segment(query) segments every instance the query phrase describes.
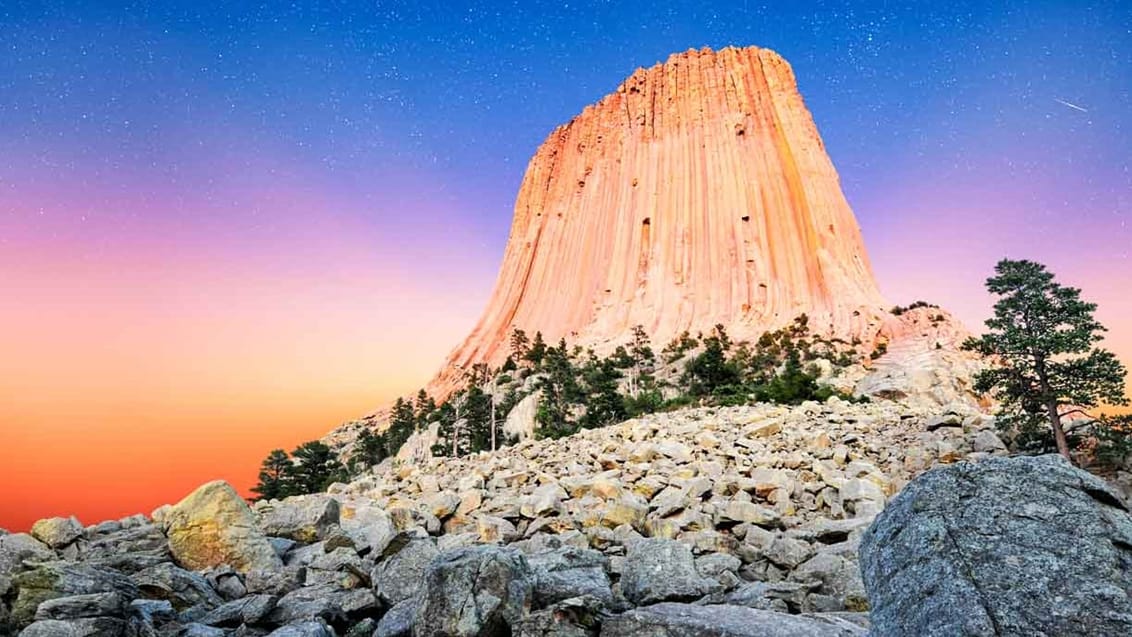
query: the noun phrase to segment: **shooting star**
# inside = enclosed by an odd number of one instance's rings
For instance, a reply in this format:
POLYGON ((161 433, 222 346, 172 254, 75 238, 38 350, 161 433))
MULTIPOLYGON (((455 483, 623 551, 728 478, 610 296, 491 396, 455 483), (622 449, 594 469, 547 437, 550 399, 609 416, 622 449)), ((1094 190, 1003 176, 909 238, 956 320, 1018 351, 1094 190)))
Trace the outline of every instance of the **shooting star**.
POLYGON ((1056 102, 1069 108, 1077 110, 1084 113, 1088 113, 1087 109, 1072 103, 1057 98, 1053 98, 1055 102, 1056 102))

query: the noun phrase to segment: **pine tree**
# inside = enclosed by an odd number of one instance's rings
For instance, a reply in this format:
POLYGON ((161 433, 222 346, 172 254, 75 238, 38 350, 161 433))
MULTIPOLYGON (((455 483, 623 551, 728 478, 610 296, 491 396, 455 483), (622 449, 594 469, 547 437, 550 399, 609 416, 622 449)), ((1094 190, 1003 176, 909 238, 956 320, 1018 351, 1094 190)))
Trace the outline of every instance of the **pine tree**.
POLYGON ((468 452, 472 453, 489 449, 491 442, 490 428, 491 416, 491 397, 477 385, 473 385, 468 388, 464 405, 464 418, 466 425, 462 432, 466 439, 464 447, 468 452))
POLYGON ((586 410, 580 421, 581 426, 587 428, 602 427, 623 420, 627 414, 625 399, 619 392, 618 381, 622 375, 615 360, 611 359, 591 359, 583 370, 582 375, 586 388, 584 403, 586 410))
POLYGON ((469 442, 467 413, 466 406, 468 398, 468 389, 465 388, 456 392, 450 396, 448 401, 442 409, 444 413, 438 433, 438 441, 434 448, 435 455, 443 455, 454 457, 465 455, 471 451, 469 442))
POLYGON ((263 462, 258 477, 260 481, 251 490, 258 495, 258 499, 267 500, 285 497, 291 494, 288 488, 287 480, 288 472, 292 465, 291 459, 283 449, 275 449, 270 452, 263 462))
POLYGON ((433 422, 433 416, 436 409, 435 401, 430 397, 424 389, 420 389, 417 395, 414 407, 414 431, 418 431, 424 429, 433 422))
POLYGON ((995 365, 977 375, 975 387, 978 392, 991 392, 1001 403, 999 422, 1026 447, 1040 442, 1052 432, 1057 451, 1069 459, 1070 450, 1062 418, 1103 404, 1124 405, 1128 402, 1124 395, 1125 368, 1112 353, 1095 346, 1106 329, 1093 317, 1097 305, 1080 300, 1080 289, 1060 285, 1043 265, 1030 261, 1004 259, 995 266, 995 274, 986 281, 988 291, 997 296, 993 317, 986 321, 987 334, 967 341, 964 347, 994 358, 995 365))
POLYGON ((637 397, 643 386, 650 385, 653 380, 651 374, 654 369, 656 359, 648 336, 641 325, 636 325, 632 331, 632 341, 629 348, 629 353, 633 363, 632 368, 632 373, 629 379, 629 392, 632 397, 637 397))
POLYGON ((395 455, 414 432, 417 425, 417 416, 410 402, 398 397, 392 410, 389 428, 385 431, 385 437, 390 455, 395 455))
POLYGON ((707 396, 722 388, 740 383, 740 373, 727 359, 726 350, 729 343, 725 333, 718 332, 703 339, 705 350, 687 363, 685 376, 691 394, 697 396, 707 396))
POLYGON ((376 433, 372 429, 366 428, 360 433, 356 442, 354 451, 350 458, 350 465, 351 473, 356 475, 369 468, 380 463, 389 455, 384 436, 376 433))
POLYGON ((529 338, 523 330, 515 328, 510 338, 511 354, 510 358, 520 360, 525 359, 531 345, 529 338))
POLYGON ((320 441, 309 441, 296 448, 292 453, 293 465, 288 471, 287 482, 293 494, 307 494, 325 491, 332 483, 346 479, 346 471, 334 451, 320 441))
POLYGON ((582 401, 583 396, 577 384, 577 373, 570 359, 564 340, 558 346, 546 349, 543 364, 544 375, 539 381, 538 386, 541 395, 535 421, 539 424, 539 435, 556 438, 571 434, 577 429, 573 422, 571 404, 582 401))
POLYGON ((541 366, 547 351, 547 347, 543 339, 541 332, 536 332, 534 339, 524 356, 524 359, 530 362, 537 369, 541 366))

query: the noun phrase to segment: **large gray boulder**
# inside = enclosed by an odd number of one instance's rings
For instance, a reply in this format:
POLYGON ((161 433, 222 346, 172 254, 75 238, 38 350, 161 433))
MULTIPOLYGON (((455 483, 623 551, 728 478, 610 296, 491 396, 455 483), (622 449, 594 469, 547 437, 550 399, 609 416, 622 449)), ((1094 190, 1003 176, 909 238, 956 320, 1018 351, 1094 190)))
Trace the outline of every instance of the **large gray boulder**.
POLYGON ((589 596, 608 606, 613 602, 613 596, 610 581, 606 571, 608 567, 608 560, 602 553, 593 550, 567 546, 555 550, 538 553, 528 556, 528 562, 535 576, 535 606, 541 608, 571 598, 589 596))
POLYGON ((411 637, 413 623, 419 601, 415 598, 406 600, 395 605, 383 615, 373 633, 372 637, 411 637))
POLYGON ((414 596, 420 588, 429 564, 439 553, 434 540, 430 538, 406 538, 401 542, 397 542, 399 548, 391 554, 387 549, 386 556, 373 570, 371 577, 375 589, 380 599, 391 607, 414 596))
POLYGON ((693 601, 720 588, 718 582, 701 576, 697 570, 691 550, 683 544, 673 540, 652 538, 634 541, 629 546, 620 580, 622 592, 627 600, 635 605, 644 605, 667 601, 693 601))
POLYGON ((255 510, 261 530, 268 536, 282 537, 305 543, 310 543, 326 538, 332 531, 337 529, 340 515, 340 507, 337 500, 327 494, 313 494, 291 497, 278 501, 258 503, 255 510))
POLYGON ((491 546, 477 546, 442 553, 433 561, 426 574, 421 600, 414 617, 413 634, 418 637, 441 635, 452 637, 493 637, 513 634, 511 627, 530 609, 534 577, 523 555, 515 550, 491 546))
POLYGON ((85 594, 49 599, 40 603, 37 608, 35 615, 35 620, 67 620, 100 617, 124 617, 129 601, 116 591, 85 594))
POLYGON ((602 620, 610 614, 605 602, 589 596, 583 596, 563 600, 541 610, 534 612, 519 620, 514 629, 514 637, 597 637, 602 620))
POLYGON ((224 600, 213 590, 204 576, 178 567, 170 563, 162 563, 133 574, 131 578, 146 598, 169 601, 175 610, 180 611, 198 605, 209 608, 221 605, 224 600))
POLYGON ((133 599, 139 596, 138 587, 128 578, 114 570, 93 566, 61 562, 48 562, 19 574, 13 579, 13 586, 19 592, 12 606, 11 619, 18 626, 25 626, 33 620, 40 604, 50 599, 80 595, 117 592, 127 599, 133 599))
POLYGON ((676 603, 662 603, 655 605, 636 609, 606 620, 602 626, 600 637, 864 637, 866 630, 838 616, 795 615, 735 606, 701 606, 676 603))
POLYGON ((115 637, 125 634, 126 624, 122 619, 107 617, 99 617, 70 620, 44 620, 36 621, 19 633, 21 637, 115 637))
POLYGON ((888 637, 1070 635, 1081 637, 1132 634, 1132 517, 1113 490, 1102 481, 1055 456, 992 459, 977 463, 962 463, 933 470, 914 480, 893 500, 864 535, 860 548, 860 564, 871 607, 871 619, 876 634, 888 637))
POLYGON ((54 561, 59 557, 46 545, 29 534, 20 533, 0 535, 0 578, 10 576, 19 571, 24 570, 23 561, 35 562, 54 561))

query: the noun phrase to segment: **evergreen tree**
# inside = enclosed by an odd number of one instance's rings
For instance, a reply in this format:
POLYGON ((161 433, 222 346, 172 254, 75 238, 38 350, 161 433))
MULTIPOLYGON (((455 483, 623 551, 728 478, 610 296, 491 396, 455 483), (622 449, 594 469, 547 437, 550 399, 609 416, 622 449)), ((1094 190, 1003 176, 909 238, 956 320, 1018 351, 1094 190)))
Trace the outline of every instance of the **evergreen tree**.
POLYGON ((557 438, 573 433, 577 429, 572 420, 571 403, 579 402, 582 397, 577 382, 577 373, 569 357, 565 343, 563 340, 558 347, 553 347, 546 350, 543 365, 544 376, 539 380, 538 387, 542 393, 536 415, 536 421, 539 425, 539 435, 557 438))
POLYGON ((258 495, 258 499, 267 500, 284 497, 291 495, 287 484, 288 472, 292 465, 291 459, 283 449, 275 449, 270 452, 263 462, 258 477, 260 481, 251 490, 258 495))
POLYGON ((435 401, 430 397, 424 389, 420 389, 417 395, 414 407, 414 416, 415 430, 419 431, 426 428, 433 420, 433 416, 436 409, 435 401))
MULTIPOLYGON (((619 369, 626 369, 630 368, 634 365, 634 361, 625 346, 618 345, 615 350, 608 360, 619 369)), ((592 350, 589 355, 593 355, 592 350)))
POLYGON ((292 494, 307 494, 325 491, 332 483, 346 479, 346 471, 334 451, 320 441, 309 441, 296 448, 292 453, 293 465, 288 471, 287 482, 292 494))
POLYGON ((1070 449, 1062 419, 1071 414, 1106 403, 1116 405, 1128 404, 1124 394, 1125 368, 1112 353, 1095 346, 1105 329, 1093 316, 1097 305, 1080 300, 1080 289, 1060 285, 1043 265, 1031 261, 1004 259, 995 266, 995 274, 986 281, 988 291, 997 296, 993 317, 986 321, 987 334, 967 341, 965 347, 993 358, 997 365, 978 374, 975 385, 977 391, 992 393, 1001 403, 1000 421, 1025 446, 1038 446, 1052 434, 1058 452, 1070 459, 1070 449))
POLYGON ((414 432, 417 425, 417 416, 410 402, 398 397, 391 414, 390 424, 385 434, 389 455, 395 455, 414 432))
POLYGON ((441 406, 438 411, 440 424, 437 442, 433 448, 434 455, 456 457, 468 454, 472 451, 470 441, 467 408, 469 389, 465 388, 453 393, 447 402, 441 406))
POLYGON ((815 375, 807 372, 801 365, 800 356, 797 351, 791 351, 781 371, 772 378, 767 384, 756 391, 756 399, 762 402, 768 402, 797 405, 807 400, 824 400, 833 394, 833 390, 817 384, 815 375))
POLYGON ((515 328, 510 338, 511 354, 511 359, 524 360, 531 346, 530 339, 522 329, 515 328))
POLYGON ((655 368, 656 356, 652 349, 650 340, 642 326, 638 325, 633 328, 629 353, 633 363, 633 372, 630 378, 630 395, 636 397, 644 387, 651 386, 653 379, 651 375, 655 368))
POLYGON ((467 424, 462 433, 466 436, 465 448, 471 453, 490 449, 491 439, 490 431, 491 417, 491 398, 479 385, 472 385, 467 391, 464 406, 464 418, 467 424))
POLYGON ((382 462, 389 454, 384 436, 376 433, 371 429, 367 427, 360 433, 355 445, 354 451, 350 458, 350 465, 351 473, 356 475, 369 468, 382 462))
POLYGON ((695 396, 707 396, 725 387, 738 384, 740 379, 739 371, 728 360, 726 354, 726 345, 730 344, 726 339, 726 334, 717 333, 704 338, 704 350, 687 363, 685 377, 690 393, 695 396))
POLYGON ((547 346, 543 339, 541 332, 536 332, 535 336, 530 346, 524 356, 524 359, 530 362, 536 369, 540 367, 547 352, 547 346))
POLYGON ((586 389, 584 403, 586 410, 580 421, 581 426, 587 428, 601 427, 621 421, 627 416, 625 398, 619 392, 618 381, 622 375, 614 359, 591 359, 584 369, 582 374, 586 389))

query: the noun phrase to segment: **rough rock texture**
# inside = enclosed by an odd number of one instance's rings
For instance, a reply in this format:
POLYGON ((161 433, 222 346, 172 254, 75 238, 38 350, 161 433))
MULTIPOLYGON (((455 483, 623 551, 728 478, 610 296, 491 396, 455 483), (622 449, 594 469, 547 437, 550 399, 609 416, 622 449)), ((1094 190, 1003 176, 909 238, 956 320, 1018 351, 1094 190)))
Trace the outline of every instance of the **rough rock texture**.
POLYGON ((123 575, 111 569, 82 564, 72 564, 64 562, 48 562, 17 575, 13 581, 13 586, 18 592, 11 609, 11 619, 18 626, 25 626, 31 622, 42 602, 63 597, 117 592, 131 600, 138 596, 138 587, 123 575))
POLYGON ((876 288, 858 226, 787 62, 769 49, 692 50, 671 56, 666 63, 637 71, 614 92, 550 134, 530 162, 515 205, 515 217, 495 291, 481 319, 466 341, 452 353, 433 390, 443 396, 457 368, 467 369, 477 362, 501 363, 512 329, 541 330, 551 343, 563 336, 572 342, 599 345, 625 336, 639 324, 660 343, 687 329, 705 329, 722 322, 734 336, 756 336, 807 312, 816 325, 845 337, 874 333, 886 305, 876 288))
POLYGON ((268 535, 309 543, 324 538, 328 530, 337 528, 340 513, 337 501, 328 497, 308 497, 304 498, 288 498, 281 501, 263 502, 256 503, 255 512, 258 518, 260 528, 268 535))
POLYGON ((1103 481, 1073 467, 1056 455, 965 463, 928 472, 908 485, 889 505, 863 537, 860 548, 861 570, 872 604, 871 619, 877 635, 923 637, 965 635, 1062 635, 1091 636, 1132 634, 1132 517, 1117 495, 1103 481))
POLYGON ((222 481, 214 481, 201 486, 166 513, 164 523, 171 552, 178 562, 190 569, 199 569, 226 564, 242 573, 252 569, 278 569, 281 565, 280 560, 262 532, 256 525, 255 517, 248 506, 230 485, 222 481))
POLYGON ((31 535, 53 549, 59 549, 82 536, 84 528, 77 518, 72 516, 67 518, 59 517, 43 519, 36 522, 30 530, 31 535))
MULTIPOLYGON (((35 562, 56 560, 57 556, 50 548, 29 534, 21 533, 15 533, 0 536, 0 582, 5 581, 6 578, 23 569, 24 560, 35 562)), ((0 583, 0 596, 6 591, 0 583)))
POLYGON ((630 545, 621 579, 621 589, 626 598, 635 605, 644 605, 667 601, 691 601, 703 597, 718 587, 718 583, 701 576, 696 568, 691 550, 686 546, 673 540, 654 538, 640 540, 630 545))
POLYGON ((863 637, 867 631, 838 617, 797 616, 736 606, 697 606, 675 603, 662 603, 628 612, 605 621, 600 634, 604 637, 863 637))
POLYGON ((459 550, 444 554, 431 565, 425 578, 422 600, 415 614, 414 633, 417 637, 444 635, 455 637, 492 636, 510 634, 509 627, 529 610, 532 594, 533 578, 525 559, 516 551, 492 547, 476 547, 459 550))

